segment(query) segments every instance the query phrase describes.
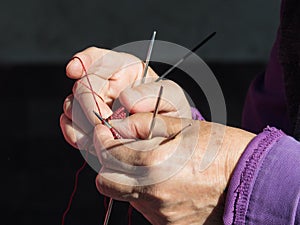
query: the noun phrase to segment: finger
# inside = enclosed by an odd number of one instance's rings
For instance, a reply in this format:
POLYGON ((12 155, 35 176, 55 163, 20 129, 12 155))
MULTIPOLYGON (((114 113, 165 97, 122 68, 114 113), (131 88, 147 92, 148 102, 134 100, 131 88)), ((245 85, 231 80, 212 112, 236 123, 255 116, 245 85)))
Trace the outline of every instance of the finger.
POLYGON ((83 131, 77 126, 73 124, 71 120, 69 120, 65 114, 62 114, 60 118, 60 125, 63 135, 65 139, 69 144, 75 148, 82 150, 88 150, 94 153, 95 153, 92 140, 93 133, 88 134, 83 131))
POLYGON ((73 87, 73 94, 75 98, 79 103, 84 113, 88 119, 92 124, 96 124, 99 122, 96 118, 92 111, 98 112, 104 119, 112 115, 112 111, 108 105, 104 102, 105 97, 105 93, 108 93, 109 89, 109 82, 95 75, 89 75, 89 78, 85 77, 77 81, 73 87))
POLYGON ((63 105, 63 109, 65 116, 67 116, 68 119, 72 120, 72 106, 74 99, 74 98, 73 94, 71 94, 65 98, 63 105))
MULTIPOLYGON (((144 63, 138 58, 132 55, 124 53, 109 51, 98 60, 90 67, 88 71, 88 75, 98 77, 101 81, 97 83, 103 84, 97 87, 96 88, 104 101, 109 104, 110 102, 118 97, 121 91, 128 87, 132 86, 136 81, 141 79, 143 73, 144 67, 144 63)), ((154 79, 158 77, 153 71, 149 69, 148 76, 155 77, 154 79)))
MULTIPOLYGON (((105 118, 109 117, 112 113, 109 107, 112 103, 119 95, 119 93, 129 86, 133 85, 134 82, 142 76, 143 70, 143 64, 141 60, 129 54, 110 51, 108 51, 90 65, 87 71, 87 74, 77 81, 73 88, 73 93, 75 97, 80 103, 84 111, 91 123, 94 123, 94 117, 92 112, 93 110, 99 112, 101 116, 105 118)), ((157 76, 150 68, 149 72, 149 76, 157 76)))
POLYGON ((71 124, 72 124, 71 120, 69 120, 65 114, 62 114, 60 117, 60 125, 63 135, 65 139, 69 144, 75 148, 78 148, 76 143, 77 141, 77 139, 73 128, 71 124))
MULTIPOLYGON (((103 55, 96 60, 87 70, 87 74, 95 74, 105 79, 110 79, 118 80, 123 79, 128 77, 131 78, 131 81, 135 81, 142 78, 144 72, 145 66, 141 59, 138 58, 133 55, 122 52, 108 51, 101 54, 103 55)), ((157 80, 158 76, 149 66, 146 77, 152 77, 157 80)))
MULTIPOLYGON (((124 151, 130 152, 132 150, 125 144, 130 142, 134 142, 134 140, 126 139, 117 139, 115 140, 111 132, 106 126, 100 124, 95 127, 94 136, 94 143, 97 155, 99 160, 102 165, 108 168, 113 168, 117 169, 121 171, 127 171, 131 165, 127 164, 129 160, 124 159, 124 165, 123 163, 119 161, 120 157, 116 155, 112 155, 109 151, 112 149, 115 151, 120 148, 124 147, 124 151)), ((126 155, 129 156, 129 154, 126 155)))
MULTIPOLYGON (((111 120, 110 122, 115 129, 120 133, 123 138, 128 139, 147 139, 148 137, 151 124, 153 118, 153 114, 151 113, 137 113, 139 114, 134 114, 122 120, 111 120)), ((153 137, 168 137, 171 132, 172 132, 168 127, 169 123, 172 118, 166 118, 162 119, 159 115, 156 118, 155 126, 153 129, 153 137)), ((172 129, 176 130, 175 126, 172 126, 172 129)), ((175 121, 173 125, 176 124, 175 121)))
POLYGON ((119 93, 134 82, 142 72, 142 65, 143 65, 139 59, 131 55, 123 53, 118 53, 113 51, 109 51, 91 65, 86 76, 77 81, 73 88, 73 92, 75 97, 80 103, 89 120, 93 123, 93 117, 92 110, 99 112, 101 116, 105 118, 109 117, 112 113, 109 107, 112 103, 119 95, 119 93))
MULTIPOLYGON (((97 125, 94 134, 94 144, 99 159, 104 166, 108 168, 126 172, 127 173, 135 172, 131 166, 134 165, 144 166, 153 163, 150 158, 156 155, 162 155, 155 160, 156 163, 164 159, 164 155, 167 157, 175 148, 172 144, 166 149, 167 142, 162 150, 160 147, 160 143, 165 139, 166 133, 171 134, 176 131, 177 132, 183 124, 188 124, 186 120, 181 121, 177 118, 169 118, 160 116, 161 118, 156 124, 153 131, 154 138, 147 140, 126 139, 118 140, 114 139, 109 129, 102 125, 97 125), (163 133, 163 136, 155 136, 155 135, 163 133)), ((147 137, 151 118, 145 114, 136 114, 124 120, 114 122, 115 128, 120 132, 125 134, 125 137, 147 137)))
POLYGON ((118 171, 108 169, 106 168, 102 168, 96 178, 96 186, 99 192, 104 195, 120 201, 129 201, 131 202, 136 200, 140 198, 140 193, 146 192, 141 190, 143 188, 139 187, 136 186, 138 186, 138 182, 133 178, 129 175, 128 175, 121 173, 116 172, 118 171), (119 180, 121 182, 112 182, 115 180, 119 180))
POLYGON ((85 133, 89 133, 93 132, 94 128, 94 127, 89 121, 86 117, 80 105, 71 93, 65 100, 63 106, 64 113, 67 118, 72 121, 72 124, 77 126, 85 133))
MULTIPOLYGON (((123 138, 128 139, 147 139, 149 134, 149 130, 152 122, 153 122, 153 113, 137 113, 123 119, 121 120, 111 120, 110 122, 113 127, 120 133, 123 138)), ((184 128, 193 122, 189 119, 181 119, 181 118, 165 116, 161 115, 157 115, 155 119, 155 125, 153 129, 153 137, 162 137, 167 138, 176 134, 184 128)))
POLYGON ((164 80, 160 82, 153 82, 144 84, 131 88, 126 89, 120 94, 119 99, 121 103, 126 109, 132 113, 143 112, 153 112, 155 109, 159 91, 160 87, 162 86, 164 87, 163 92, 160 103, 158 107, 158 112, 164 115, 169 115, 181 118, 191 118, 191 112, 189 104, 182 89, 175 82, 168 80, 164 80))
POLYGON ((94 136, 94 143, 97 155, 100 162, 105 168, 109 168, 129 174, 134 173, 135 171, 132 166, 136 166, 147 165, 147 156, 150 151, 157 146, 159 142, 155 139, 148 140, 144 141, 140 141, 132 139, 114 139, 109 129, 101 125, 97 125, 95 129, 94 136))
POLYGON ((83 66, 83 64, 85 68, 87 71, 94 62, 95 62, 105 54, 110 50, 108 50, 95 47, 90 47, 81 52, 75 54, 67 65, 66 68, 66 72, 67 76, 74 79, 78 79, 85 75, 85 72, 83 66))

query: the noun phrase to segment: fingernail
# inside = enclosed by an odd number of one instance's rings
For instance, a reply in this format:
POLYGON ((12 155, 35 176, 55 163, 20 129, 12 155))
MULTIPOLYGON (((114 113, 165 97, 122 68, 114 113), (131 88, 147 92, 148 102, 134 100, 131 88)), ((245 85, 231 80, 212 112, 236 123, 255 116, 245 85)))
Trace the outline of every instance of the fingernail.
POLYGON ((82 76, 83 70, 82 66, 78 58, 72 58, 69 62, 66 69, 68 74, 69 75, 73 77, 76 76, 74 77, 82 76))

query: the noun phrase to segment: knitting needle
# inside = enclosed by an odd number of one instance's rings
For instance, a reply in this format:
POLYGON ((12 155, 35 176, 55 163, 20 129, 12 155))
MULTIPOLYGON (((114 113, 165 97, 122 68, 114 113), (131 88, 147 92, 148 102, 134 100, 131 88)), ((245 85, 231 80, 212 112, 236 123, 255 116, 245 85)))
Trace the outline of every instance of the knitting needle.
POLYGON ((105 119, 100 116, 97 112, 93 111, 93 112, 102 123, 109 128, 113 135, 115 139, 122 139, 122 136, 115 130, 116 129, 112 127, 105 119))
MULTIPOLYGON (((146 60, 146 64, 143 72, 142 83, 144 83, 147 73, 149 65, 149 63, 153 47, 156 34, 156 31, 154 31, 151 39, 147 54, 146 60)), ((100 116, 97 112, 93 111, 94 113, 97 117, 103 124, 109 128, 113 135, 115 139, 121 139, 122 137, 107 121, 100 116)), ((113 204, 113 200, 111 197, 109 200, 108 206, 105 217, 103 225, 107 225, 108 223, 112 208, 113 204)))
MULTIPOLYGON (((171 68, 167 71, 159 78, 156 81, 156 82, 162 79, 166 76, 174 69, 179 65, 188 57, 194 52, 202 46, 217 33, 215 31, 195 47, 182 58, 171 68)), ((148 50, 146 60, 146 64, 143 72, 142 83, 144 83, 148 69, 151 55, 153 47, 156 34, 156 31, 154 31, 151 40, 148 50)), ((151 123, 149 131, 148 139, 151 139, 154 126, 155 126, 156 116, 158 112, 158 108, 163 90, 163 86, 161 86, 157 100, 151 123)), ((103 123, 110 129, 113 134, 115 138, 119 139, 122 138, 120 134, 104 119, 100 116, 97 112, 93 111, 94 113, 101 121, 103 123)), ((105 219, 103 225, 107 225, 108 223, 112 208, 113 204, 113 200, 114 199, 110 198, 107 211, 105 217, 105 219)), ((183 131, 185 129, 190 126, 192 125, 190 124, 175 134, 171 135, 167 140, 169 140, 173 138, 183 131)))
POLYGON ((160 81, 161 80, 165 77, 173 70, 179 65, 194 52, 204 45, 207 42, 217 33, 215 32, 212 33, 203 40, 191 50, 185 55, 176 63, 155 81, 156 82, 160 81))
MULTIPOLYGON (((158 109, 161 98, 163 91, 163 86, 161 86, 159 92, 157 99, 156 104, 153 115, 152 120, 150 126, 149 133, 147 139, 151 139, 153 134, 153 129, 155 125, 156 118, 158 111, 158 109)), ((172 134, 164 140, 161 144, 174 138, 179 134, 184 131, 184 130, 192 125, 191 123, 190 123, 177 132, 173 134, 172 134)))
POLYGON ((191 126, 192 126, 192 123, 191 123, 187 125, 177 132, 173 134, 172 134, 160 143, 160 145, 161 145, 165 143, 170 140, 174 139, 175 137, 181 133, 186 129, 191 126))
MULTIPOLYGON (((93 112, 96 116, 103 124, 109 128, 113 135, 115 139, 122 139, 121 135, 103 118, 96 112, 94 110, 93 112)), ((109 200, 108 206, 105 217, 103 225, 107 225, 111 214, 113 204, 113 200, 111 197, 109 200)))
POLYGON ((152 36, 148 50, 146 59, 145 63, 146 63, 143 73, 142 82, 143 84, 145 81, 146 76, 148 69, 149 63, 151 56, 154 43, 156 34, 156 31, 154 31, 152 36))
MULTIPOLYGON (((158 112, 158 109, 161 98, 163 91, 163 86, 161 86, 159 92, 152 119, 149 131, 149 134, 147 139, 151 139, 154 126, 155 126, 156 116, 158 112)), ((116 139, 120 139, 122 138, 120 134, 103 118, 96 112, 94 110, 93 112, 100 121, 106 126, 110 129, 113 135, 116 139)), ((108 223, 111 213, 113 204, 113 200, 111 197, 109 200, 108 206, 105 217, 103 225, 108 225, 108 223)), ((171 135, 165 140, 160 144, 162 144, 165 142, 174 138, 183 131, 187 128, 193 124, 189 124, 183 128, 179 131, 171 135)))
POLYGON ((152 119, 150 126, 149 133, 147 139, 151 139, 152 137, 153 127, 154 129, 157 113, 158 113, 158 109, 161 98, 163 91, 163 86, 161 86, 159 92, 156 103, 152 119))

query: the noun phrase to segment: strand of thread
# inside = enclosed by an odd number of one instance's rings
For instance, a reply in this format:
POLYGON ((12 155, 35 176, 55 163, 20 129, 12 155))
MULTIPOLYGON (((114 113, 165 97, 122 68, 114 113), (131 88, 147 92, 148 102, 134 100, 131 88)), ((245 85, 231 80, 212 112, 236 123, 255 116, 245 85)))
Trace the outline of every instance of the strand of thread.
MULTIPOLYGON (((78 179, 79 175, 83 170, 86 166, 87 165, 87 161, 85 159, 82 165, 77 171, 75 175, 74 187, 71 195, 66 209, 63 214, 62 219, 61 225, 64 225, 65 224, 65 220, 67 215, 69 212, 75 195, 77 190, 78 184, 78 179)), ((88 155, 88 151, 87 150, 86 156, 88 155)))

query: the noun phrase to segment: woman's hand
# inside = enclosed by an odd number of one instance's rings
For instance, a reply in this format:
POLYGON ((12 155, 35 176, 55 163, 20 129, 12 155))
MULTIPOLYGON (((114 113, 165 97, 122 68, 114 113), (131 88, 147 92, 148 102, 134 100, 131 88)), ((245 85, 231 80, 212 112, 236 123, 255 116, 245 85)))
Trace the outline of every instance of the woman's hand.
POLYGON ((158 92, 159 86, 164 85, 168 90, 166 92, 164 102, 162 102, 160 111, 167 112, 174 112, 173 116, 187 117, 191 117, 189 105, 181 88, 172 81, 154 82, 159 76, 149 67, 146 78, 146 83, 151 83, 151 85, 144 84, 140 85, 145 65, 141 60, 132 55, 93 47, 91 47, 79 53, 75 54, 73 58, 68 64, 66 68, 66 72, 69 77, 78 80, 73 88, 73 94, 80 104, 88 118, 92 123, 94 116, 92 111, 98 109, 94 100, 94 95, 99 106, 102 117, 107 118, 112 114, 111 107, 114 101, 118 98, 123 105, 131 112, 144 112, 153 110, 158 92), (90 85, 95 92, 93 97, 90 89, 90 85), (85 73, 86 70, 88 78, 85 73))
POLYGON ((255 135, 242 130, 214 123, 163 116, 158 115, 152 139, 147 140, 152 114, 150 113, 139 113, 119 121, 113 121, 113 125, 125 138, 121 140, 115 140, 108 128, 100 124, 96 126, 94 134, 94 143, 97 155, 103 166, 96 179, 97 188, 103 194, 118 200, 128 201, 154 225, 201 224, 222 224, 222 218, 224 198, 223 194, 235 166, 240 156, 248 144, 255 135))
POLYGON ((146 82, 142 84, 140 82, 143 74, 144 64, 141 60, 131 55, 93 47, 92 47, 74 55, 73 59, 69 62, 66 68, 66 72, 69 77, 77 80, 73 88, 73 93, 66 98, 63 106, 64 112, 61 117, 60 123, 65 139, 73 146, 77 148, 84 148, 91 139, 94 125, 99 123, 92 110, 99 112, 105 119, 113 114, 111 108, 115 100, 119 99, 120 103, 131 113, 144 112, 150 112, 154 111, 159 90, 162 84, 164 89, 160 104, 158 110, 159 114, 185 118, 191 118, 191 109, 183 91, 177 84, 169 80, 165 80, 158 82, 152 82, 159 77, 150 67, 148 70, 146 82), (93 95, 90 86, 91 85, 94 92, 93 95))

